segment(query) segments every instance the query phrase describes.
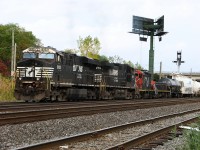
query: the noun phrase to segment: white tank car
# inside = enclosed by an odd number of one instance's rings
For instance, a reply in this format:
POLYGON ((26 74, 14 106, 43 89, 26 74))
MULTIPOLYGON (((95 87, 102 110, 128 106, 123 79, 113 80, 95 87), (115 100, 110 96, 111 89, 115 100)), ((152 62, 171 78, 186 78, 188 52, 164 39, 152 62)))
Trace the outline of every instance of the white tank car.
POLYGON ((194 89, 193 84, 193 80, 190 78, 186 76, 184 76, 180 74, 172 74, 172 79, 175 79, 179 81, 181 85, 181 91, 183 95, 183 97, 192 96, 194 95, 194 91, 193 87, 194 89))
POLYGON ((193 88, 194 96, 200 96, 200 83, 196 81, 193 81, 193 88))

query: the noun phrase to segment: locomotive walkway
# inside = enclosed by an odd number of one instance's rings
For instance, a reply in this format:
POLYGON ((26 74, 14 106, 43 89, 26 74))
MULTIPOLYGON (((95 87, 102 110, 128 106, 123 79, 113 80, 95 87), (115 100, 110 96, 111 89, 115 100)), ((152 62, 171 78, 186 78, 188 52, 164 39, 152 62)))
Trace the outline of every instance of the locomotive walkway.
POLYGON ((18 124, 28 122, 40 121, 44 120, 71 117, 77 116, 88 115, 99 113, 104 113, 111 112, 128 110, 141 109, 155 107, 174 105, 178 104, 193 103, 199 102, 199 99, 184 99, 180 98, 182 99, 159 99, 155 100, 151 99, 152 100, 128 101, 112 101, 90 102, 84 102, 62 103, 53 103, 47 104, 43 103, 29 104, 21 103, 23 104, 6 104, 0 105, 0 126, 8 124, 18 124))

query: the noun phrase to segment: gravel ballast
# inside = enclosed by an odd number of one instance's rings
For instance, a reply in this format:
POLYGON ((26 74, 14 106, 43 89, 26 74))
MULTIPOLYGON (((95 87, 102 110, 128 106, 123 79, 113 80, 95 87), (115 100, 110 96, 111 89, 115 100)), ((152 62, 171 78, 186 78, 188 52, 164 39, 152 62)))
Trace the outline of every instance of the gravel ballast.
POLYGON ((190 104, 186 104, 170 106, 159 107, 144 109, 131 110, 127 111, 122 111, 107 113, 97 114, 85 116, 81 116, 69 118, 59 119, 29 123, 1 126, 0 129, 1 134, 0 139, 0 149, 10 149, 27 145, 37 143, 43 141, 47 141, 50 139, 60 138, 60 137, 76 135, 77 134, 87 132, 117 125, 124 124, 130 122, 148 119, 164 115, 181 112, 183 111, 200 108, 200 103, 194 103, 190 104))
POLYGON ((86 150, 91 147, 96 150, 99 149, 108 149, 116 145, 118 145, 136 138, 158 130, 167 126, 172 125, 173 125, 180 122, 180 121, 184 121, 188 119, 188 118, 192 118, 199 115, 200 113, 199 111, 198 113, 188 114, 180 117, 176 117, 158 121, 140 126, 130 127, 126 129, 118 131, 113 132, 102 136, 97 138, 93 138, 87 141, 71 143, 69 144, 63 144, 63 146, 67 147, 71 150, 86 150))

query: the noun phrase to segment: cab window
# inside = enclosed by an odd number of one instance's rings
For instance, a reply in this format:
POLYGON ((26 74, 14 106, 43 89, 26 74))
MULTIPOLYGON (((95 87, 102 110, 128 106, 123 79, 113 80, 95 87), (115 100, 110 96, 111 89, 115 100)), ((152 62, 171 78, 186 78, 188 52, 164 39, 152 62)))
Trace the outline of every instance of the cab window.
POLYGON ((139 74, 139 78, 143 78, 142 74, 139 74))
POLYGON ((23 58, 36 58, 36 54, 34 53, 23 53, 23 58))
POLYGON ((54 54, 50 53, 40 53, 38 56, 38 58, 45 59, 54 59, 54 54))

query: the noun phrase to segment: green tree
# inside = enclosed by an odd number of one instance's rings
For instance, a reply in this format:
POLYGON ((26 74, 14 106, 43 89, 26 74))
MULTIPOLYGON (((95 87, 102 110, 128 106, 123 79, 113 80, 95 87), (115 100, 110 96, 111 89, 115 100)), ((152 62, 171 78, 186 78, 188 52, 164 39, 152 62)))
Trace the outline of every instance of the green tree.
POLYGON ((79 50, 80 50, 80 54, 83 56, 90 57, 88 58, 98 59, 100 48, 101 50, 100 44, 100 40, 99 42, 98 38, 94 37, 96 38, 92 38, 90 35, 88 36, 87 37, 83 39, 84 38, 79 37, 79 40, 77 41, 79 50))
POLYGON ((124 59, 117 55, 113 56, 109 56, 108 58, 110 63, 121 63, 122 64, 124 60, 122 60, 124 59))
POLYGON ((144 68, 137 62, 135 65, 135 69, 144 70, 144 68))
POLYGON ((159 79, 159 75, 156 73, 153 75, 154 81, 158 81, 159 79))
POLYGON ((99 60, 101 61, 105 61, 109 62, 109 60, 107 56, 103 55, 99 55, 99 60))
POLYGON ((14 41, 17 45, 16 55, 16 59, 17 61, 20 59, 21 55, 21 51, 29 47, 34 46, 40 46, 42 45, 39 39, 38 40, 32 32, 30 32, 26 31, 23 27, 21 27, 17 24, 10 23, 12 24, 8 24, 4 25, 0 24, 0 60, 10 69, 11 54, 12 44, 12 30, 14 30, 14 41))
POLYGON ((129 60, 130 61, 125 61, 124 59, 123 63, 126 64, 127 64, 133 68, 134 68, 134 64, 129 60))
POLYGON ((65 49, 64 52, 72 54, 77 54, 79 51, 80 50, 72 49, 65 49))

